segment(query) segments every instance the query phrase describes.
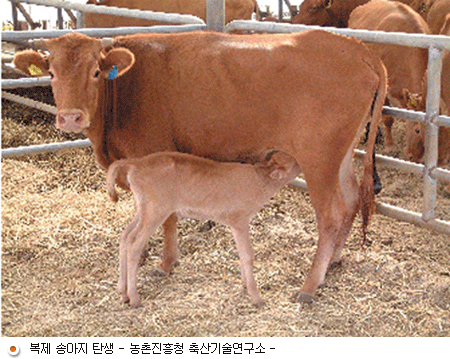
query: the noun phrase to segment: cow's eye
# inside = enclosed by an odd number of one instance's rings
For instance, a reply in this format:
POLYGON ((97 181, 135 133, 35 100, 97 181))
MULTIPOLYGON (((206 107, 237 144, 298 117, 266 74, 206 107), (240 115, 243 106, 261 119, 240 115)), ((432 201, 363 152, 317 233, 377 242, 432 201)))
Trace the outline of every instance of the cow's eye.
POLYGON ((98 70, 94 73, 94 77, 97 78, 98 78, 101 72, 102 71, 98 70))
POLYGON ((50 78, 53 79, 54 78, 54 74, 50 71, 48 71, 50 78))

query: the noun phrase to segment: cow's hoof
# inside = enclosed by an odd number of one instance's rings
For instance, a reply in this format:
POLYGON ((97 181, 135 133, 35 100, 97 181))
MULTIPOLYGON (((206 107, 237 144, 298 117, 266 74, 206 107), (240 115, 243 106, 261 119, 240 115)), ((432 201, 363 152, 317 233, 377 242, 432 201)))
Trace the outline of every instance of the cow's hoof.
POLYGON ((307 304, 312 304, 315 302, 315 298, 311 295, 306 293, 298 292, 297 292, 294 297, 294 300, 297 302, 307 304))
POLYGON ((153 269, 151 273, 152 276, 159 277, 165 277, 169 275, 170 273, 165 272, 165 271, 160 268, 156 267, 158 268, 153 269))

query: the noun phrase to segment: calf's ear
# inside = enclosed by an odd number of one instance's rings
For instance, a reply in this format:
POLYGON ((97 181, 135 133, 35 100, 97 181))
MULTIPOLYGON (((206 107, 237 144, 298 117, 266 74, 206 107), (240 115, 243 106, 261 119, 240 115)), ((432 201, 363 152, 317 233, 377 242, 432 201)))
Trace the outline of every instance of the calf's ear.
POLYGON ((108 78, 113 79, 113 78, 122 76, 125 73, 132 67, 135 61, 135 57, 133 53, 129 50, 125 48, 116 48, 109 51, 100 61, 100 68, 102 72, 104 78, 108 78))
POLYGON ((49 66, 47 58, 35 51, 29 50, 25 50, 27 51, 18 52, 14 57, 13 63, 17 69, 21 71, 30 76, 49 76, 48 70, 49 66))

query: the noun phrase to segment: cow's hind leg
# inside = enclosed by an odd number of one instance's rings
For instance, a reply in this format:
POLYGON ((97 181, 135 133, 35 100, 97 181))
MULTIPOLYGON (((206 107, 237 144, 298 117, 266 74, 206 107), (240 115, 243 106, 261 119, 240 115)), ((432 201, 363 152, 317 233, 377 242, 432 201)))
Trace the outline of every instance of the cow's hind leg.
POLYGON ((340 188, 346 207, 345 214, 343 220, 342 228, 338 237, 331 261, 331 265, 340 263, 341 259, 341 253, 359 208, 360 201, 359 198, 359 186, 354 171, 352 162, 353 154, 353 148, 351 148, 342 162, 339 174, 339 180, 340 188))
MULTIPOLYGON (((334 174, 330 168, 329 171, 318 173, 314 176, 306 176, 311 200, 315 210, 317 219, 319 236, 318 245, 314 260, 305 282, 301 289, 297 294, 296 298, 302 302, 313 302, 315 293, 317 289, 324 281, 327 270, 333 261, 339 261, 341 251, 350 229, 354 215, 353 210, 349 211, 347 204, 348 199, 344 196, 339 175, 336 170, 334 174)), ((353 178, 349 177, 345 183, 344 188, 354 188, 353 178)), ((350 201, 354 204, 354 198, 350 201)))

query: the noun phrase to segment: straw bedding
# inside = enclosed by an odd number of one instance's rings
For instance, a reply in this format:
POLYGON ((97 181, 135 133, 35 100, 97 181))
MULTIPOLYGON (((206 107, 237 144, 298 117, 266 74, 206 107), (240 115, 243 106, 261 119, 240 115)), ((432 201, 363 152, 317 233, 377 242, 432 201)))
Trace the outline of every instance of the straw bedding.
MULTIPOLYGON (((344 249, 342 265, 330 270, 325 285, 317 292, 317 302, 311 305, 296 304, 291 299, 303 282, 311 264, 317 243, 316 223, 307 192, 288 186, 282 189, 250 223, 256 256, 255 276, 266 303, 261 309, 254 308, 242 290, 239 263, 230 229, 219 224, 210 228, 203 222, 184 218, 179 224, 181 263, 169 277, 154 276, 151 271, 159 262, 162 251, 162 231, 158 231, 150 241, 149 256, 139 272, 138 289, 142 297, 143 306, 135 310, 121 303, 116 288, 118 273, 118 242, 121 231, 134 214, 131 194, 122 192, 118 205, 108 200, 105 190, 105 172, 95 164, 91 148, 2 160, 2 336, 448 336, 450 332, 450 237, 376 214, 369 228, 370 244, 362 248, 359 216, 344 249)), ((52 127, 52 116, 2 100, 2 144, 4 148, 27 144, 64 140, 74 137, 62 134, 52 127)), ((385 188, 377 199, 420 212, 421 196, 420 178, 381 167, 380 172, 385 188)), ((450 198, 444 194, 444 184, 438 184, 438 216, 450 221, 450 198)), ((398 141, 404 144, 404 124, 397 120, 395 129, 398 141)), ((402 157, 400 149, 395 155, 402 157)))

